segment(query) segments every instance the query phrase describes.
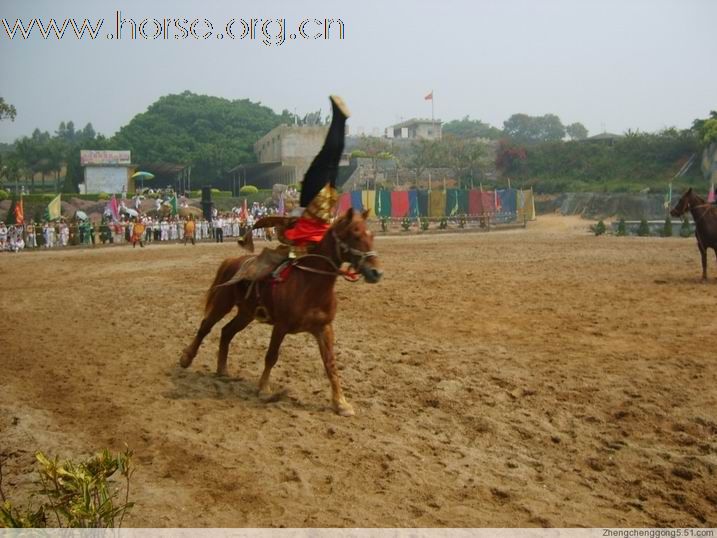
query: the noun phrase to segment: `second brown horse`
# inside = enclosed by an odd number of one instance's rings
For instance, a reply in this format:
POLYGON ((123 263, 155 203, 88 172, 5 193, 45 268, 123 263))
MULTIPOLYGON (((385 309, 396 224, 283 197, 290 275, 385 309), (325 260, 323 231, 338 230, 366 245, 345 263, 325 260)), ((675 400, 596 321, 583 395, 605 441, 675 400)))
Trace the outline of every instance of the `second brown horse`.
POLYGON ((670 212, 673 217, 681 217, 688 209, 691 213, 695 224, 695 234, 701 256, 702 268, 702 279, 707 280, 707 249, 712 248, 717 256, 717 208, 700 197, 693 192, 691 187, 681 197, 677 204, 670 212))
POLYGON ((347 263, 370 283, 376 283, 382 278, 382 272, 379 268, 377 255, 373 250, 373 236, 366 226, 366 214, 351 210, 337 220, 309 255, 296 259, 284 281, 278 282, 267 279, 253 283, 243 280, 234 284, 222 285, 229 282, 249 256, 227 259, 220 266, 207 296, 204 318, 194 339, 182 354, 180 365, 185 368, 190 366, 202 341, 215 325, 236 306, 238 314, 222 328, 217 364, 217 374, 227 375, 227 358, 229 345, 234 336, 254 320, 259 306, 273 326, 269 347, 265 356, 265 366, 259 382, 259 395, 270 395, 269 382, 271 370, 278 360, 280 345, 287 334, 308 332, 316 338, 327 376, 331 385, 332 408, 339 414, 345 416, 353 415, 354 411, 343 395, 334 354, 334 334, 332 325, 336 312, 335 284, 342 264, 347 263))

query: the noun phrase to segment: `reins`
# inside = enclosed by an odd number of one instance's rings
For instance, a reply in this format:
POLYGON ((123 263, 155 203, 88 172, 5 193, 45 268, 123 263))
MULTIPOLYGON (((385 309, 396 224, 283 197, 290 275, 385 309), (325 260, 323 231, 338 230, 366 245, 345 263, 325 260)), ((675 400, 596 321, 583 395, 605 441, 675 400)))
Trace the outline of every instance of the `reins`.
POLYGON ((330 257, 318 254, 306 254, 299 257, 292 263, 292 266, 303 271, 321 275, 334 277, 341 276, 346 280, 350 282, 357 282, 361 276, 360 272, 366 259, 379 256, 376 251, 364 251, 351 247, 339 238, 334 230, 331 231, 335 244, 335 251, 338 264, 330 257), (325 261, 333 268, 333 272, 314 268, 309 266, 301 265, 300 261, 306 258, 317 258, 325 261), (358 257, 358 261, 354 260, 349 261, 350 265, 355 268, 355 272, 346 271, 342 271, 340 267, 342 259, 342 252, 350 253, 352 257, 358 257))
POLYGON ((697 222, 701 221, 708 212, 712 209, 713 209, 712 205, 708 203, 704 203, 706 204, 701 204, 693 206, 692 209, 696 210, 699 208, 704 207, 704 209, 701 214, 697 217, 693 216, 695 220, 695 222, 697 222))

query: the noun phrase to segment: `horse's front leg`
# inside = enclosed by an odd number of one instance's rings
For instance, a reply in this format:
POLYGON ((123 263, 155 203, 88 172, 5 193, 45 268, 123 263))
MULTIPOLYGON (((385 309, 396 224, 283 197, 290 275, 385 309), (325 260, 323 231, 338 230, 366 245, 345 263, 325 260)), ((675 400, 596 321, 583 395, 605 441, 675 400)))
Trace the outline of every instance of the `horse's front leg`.
POLYGON ((701 245, 702 244, 698 245, 700 252, 701 256, 702 270, 702 280, 705 281, 707 280, 707 249, 702 247, 701 245))
POLYGON ((274 325, 271 336, 269 347, 265 356, 265 366, 259 382, 259 395, 262 397, 266 397, 271 395, 269 383, 270 374, 279 357, 279 349, 287 332, 281 325, 274 325))
POLYGON ((317 340, 324 365, 326 373, 330 381, 332 393, 332 405, 336 413, 342 416, 352 416, 355 414, 352 406, 348 403, 343 395, 340 383, 340 379, 336 365, 334 352, 333 348, 334 344, 334 333, 331 323, 323 327, 320 331, 314 334, 317 340))

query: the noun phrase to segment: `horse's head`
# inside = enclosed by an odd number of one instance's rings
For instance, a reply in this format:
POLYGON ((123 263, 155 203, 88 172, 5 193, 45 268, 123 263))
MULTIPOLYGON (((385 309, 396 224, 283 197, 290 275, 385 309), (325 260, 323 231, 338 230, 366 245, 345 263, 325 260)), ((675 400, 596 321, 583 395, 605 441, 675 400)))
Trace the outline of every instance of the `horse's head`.
POLYGON ((670 211, 670 215, 674 217, 679 217, 681 216, 692 207, 706 203, 706 201, 694 193, 692 188, 689 188, 681 197, 675 207, 670 211))
POLYGON ((373 235, 368 229, 366 223, 367 211, 362 213, 351 208, 343 216, 339 218, 333 226, 331 232, 336 243, 336 253, 340 263, 348 263, 358 272, 362 274, 368 283, 377 283, 381 278, 383 273, 379 266, 377 254, 373 249, 373 235))

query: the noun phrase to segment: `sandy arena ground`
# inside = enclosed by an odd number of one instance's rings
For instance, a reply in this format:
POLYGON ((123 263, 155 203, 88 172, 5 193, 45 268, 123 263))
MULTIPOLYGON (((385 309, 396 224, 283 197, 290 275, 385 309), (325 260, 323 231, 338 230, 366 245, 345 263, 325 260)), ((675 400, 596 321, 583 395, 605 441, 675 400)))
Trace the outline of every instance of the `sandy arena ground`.
POLYGON ((274 388, 288 388, 288 394, 275 403, 261 403, 254 393, 271 329, 255 323, 235 338, 230 351, 230 379, 214 376, 220 326, 206 340, 190 370, 182 370, 176 363, 200 322, 202 298, 221 259, 239 254, 236 244, 152 245, 145 249, 122 247, 0 255, 2 329, 0 333, 0 453, 5 454, 5 492, 21 500, 32 485, 34 450, 78 459, 102 447, 135 449, 137 468, 131 496, 138 504, 125 523, 134 526, 502 527, 507 526, 717 526, 717 266, 709 256, 710 283, 702 285, 695 239, 592 237, 584 220, 544 216, 528 228, 502 232, 377 238, 386 276, 378 285, 338 283, 337 350, 345 392, 357 411, 356 418, 340 418, 329 409, 329 388, 315 342, 306 335, 287 336, 273 375, 274 388))

